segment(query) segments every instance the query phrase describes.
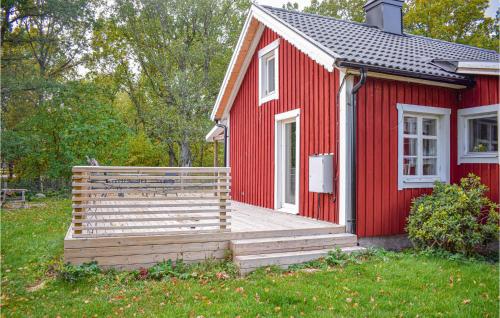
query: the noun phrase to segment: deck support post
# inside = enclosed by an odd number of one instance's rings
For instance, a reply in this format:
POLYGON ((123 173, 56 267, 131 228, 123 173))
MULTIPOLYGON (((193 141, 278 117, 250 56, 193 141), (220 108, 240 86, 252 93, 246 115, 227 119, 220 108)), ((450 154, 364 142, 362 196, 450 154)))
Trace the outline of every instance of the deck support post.
MULTIPOLYGON (((73 183, 82 183, 86 182, 88 178, 86 175, 88 173, 79 171, 77 172, 73 172, 73 183)), ((72 193, 72 201, 73 205, 79 204, 78 205, 82 204, 85 200, 83 199, 84 195, 80 193, 72 193)), ((85 208, 73 208, 74 213, 81 213, 85 212, 85 208)), ((82 186, 72 186, 72 189, 77 190, 83 190, 88 187, 82 186)), ((84 216, 78 215, 74 215, 73 217, 75 220, 84 219, 84 216)), ((76 227, 82 227, 82 223, 74 223, 73 226, 76 227)), ((74 234, 82 234, 82 230, 74 230, 74 234)))
POLYGON ((218 167, 219 166, 218 153, 218 141, 214 139, 214 167, 218 167))
MULTIPOLYGON (((227 205, 226 198, 225 200, 226 193, 222 193, 221 191, 218 191, 219 201, 220 204, 219 209, 224 211, 219 213, 220 227, 221 232, 222 231, 226 231, 226 227, 225 223, 227 219, 226 218, 226 212, 225 212, 227 205)), ((219 172, 218 175, 218 183, 228 182, 227 181, 227 173, 225 172, 219 172)), ((227 188, 226 186, 218 186, 218 190, 221 190, 227 188)))

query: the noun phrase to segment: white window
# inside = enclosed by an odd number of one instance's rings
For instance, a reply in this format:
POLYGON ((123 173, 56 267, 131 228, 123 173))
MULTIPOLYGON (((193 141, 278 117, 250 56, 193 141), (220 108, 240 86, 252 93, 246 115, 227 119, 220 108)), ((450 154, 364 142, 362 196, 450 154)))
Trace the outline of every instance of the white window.
POLYGON ((449 171, 450 115, 451 109, 423 106, 402 104, 398 104, 398 189, 411 188, 425 188, 432 187, 435 181, 449 182, 449 171))
POLYGON ((458 110, 458 163, 499 163, 499 150, 498 145, 499 125, 498 127, 500 113, 499 104, 462 109, 458 110))
POLYGON ((278 99, 278 80, 279 76, 278 69, 278 56, 279 40, 276 40, 259 51, 259 105, 274 99, 278 99))

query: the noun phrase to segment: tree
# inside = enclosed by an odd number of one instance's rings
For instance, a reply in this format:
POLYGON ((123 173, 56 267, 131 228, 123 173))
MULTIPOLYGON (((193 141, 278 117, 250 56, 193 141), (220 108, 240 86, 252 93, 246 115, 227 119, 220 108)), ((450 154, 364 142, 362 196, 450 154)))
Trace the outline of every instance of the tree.
POLYGON ((405 28, 409 33, 448 41, 476 46, 489 49, 498 50, 498 26, 493 18, 486 17, 485 12, 489 4, 489 0, 435 0, 431 1, 423 0, 411 0, 406 2, 405 14, 404 18, 405 28))
MULTIPOLYGON (((116 12, 96 36, 103 45, 105 54, 99 58, 114 60, 110 64, 114 66, 113 74, 120 83, 120 87, 127 93, 140 122, 149 138, 163 142, 167 145, 171 165, 191 166, 193 162, 193 149, 204 149, 192 146, 196 143, 204 142, 203 138, 211 124, 207 118, 215 99, 234 45, 241 28, 244 13, 249 4, 247 1, 217 1, 213 0, 191 1, 172 0, 168 1, 123 0, 117 1, 113 11, 116 12)), ((96 67, 102 67, 103 63, 97 62, 96 67)))
POLYGON ((365 15, 363 7, 367 0, 325 0, 321 1, 317 0, 312 0, 310 6, 304 8, 304 12, 328 16, 335 18, 349 21, 362 22, 365 20, 365 15))
MULTIPOLYGON (((94 1, 78 0, 11 0, 2 2, 2 84, 2 109, 5 113, 7 108, 22 104, 25 108, 31 106, 35 107, 41 103, 46 96, 44 92, 47 88, 57 86, 60 79, 67 78, 84 59, 88 45, 88 32, 92 27, 95 7, 94 1)), ((22 108, 21 113, 25 114, 26 110, 22 108)))
POLYGON ((107 94, 94 85, 79 81, 63 84, 54 89, 50 90, 50 96, 39 107, 36 113, 25 118, 12 129, 2 132, 2 153, 5 159, 11 162, 15 162, 16 173, 19 177, 27 179, 41 179, 45 178, 54 179, 71 176, 71 166, 84 164, 86 156, 97 158, 104 164, 108 164, 116 160, 115 153, 129 133, 124 124, 119 121, 110 103, 103 97, 107 94))

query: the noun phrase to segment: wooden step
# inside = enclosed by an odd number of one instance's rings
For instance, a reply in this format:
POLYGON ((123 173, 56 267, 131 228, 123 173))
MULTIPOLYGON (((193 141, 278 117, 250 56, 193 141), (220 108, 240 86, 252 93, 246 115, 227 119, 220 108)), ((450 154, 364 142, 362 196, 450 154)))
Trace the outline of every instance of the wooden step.
POLYGON ((325 234, 317 235, 295 236, 288 236, 272 238, 260 238, 254 239, 232 240, 230 243, 230 248, 234 256, 247 255, 265 254, 281 252, 287 252, 313 250, 332 249, 336 247, 343 247, 356 245, 357 241, 357 235, 346 233, 339 233, 337 234, 325 234))
MULTIPOLYGON (((287 252, 263 254, 234 256, 234 262, 238 267, 241 275, 245 275, 261 267, 274 265, 283 268, 288 268, 290 265, 303 263, 324 257, 333 249, 320 249, 322 250, 301 251, 287 252)), ((342 252, 349 253, 362 251, 366 249, 359 246, 341 247, 342 252)))

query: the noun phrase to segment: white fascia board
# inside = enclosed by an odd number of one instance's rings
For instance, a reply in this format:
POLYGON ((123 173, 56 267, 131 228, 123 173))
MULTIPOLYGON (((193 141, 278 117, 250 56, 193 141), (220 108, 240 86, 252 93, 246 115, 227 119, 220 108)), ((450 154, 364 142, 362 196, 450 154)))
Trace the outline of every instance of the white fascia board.
POLYGON ((488 75, 500 75, 500 64, 496 61, 492 62, 484 61, 462 61, 458 63, 456 73, 465 74, 488 75))
POLYGON ((339 57, 332 51, 316 41, 312 39, 300 31, 294 28, 280 19, 270 14, 264 9, 254 4, 251 9, 256 19, 268 27, 293 45, 298 49, 329 71, 332 72, 334 68, 335 58, 339 57))
POLYGON ((242 46, 250 25, 253 17, 252 9, 248 14, 241 33, 239 37, 238 41, 232 56, 224 78, 215 103, 214 107, 210 116, 211 120, 215 120, 215 115, 220 105, 221 100, 228 83, 231 74, 242 46))
POLYGON ((214 126, 209 132, 206 136, 205 139, 207 142, 213 142, 214 140, 218 140, 217 136, 218 137, 220 137, 220 136, 223 132, 223 128, 222 128, 218 126, 214 126))

